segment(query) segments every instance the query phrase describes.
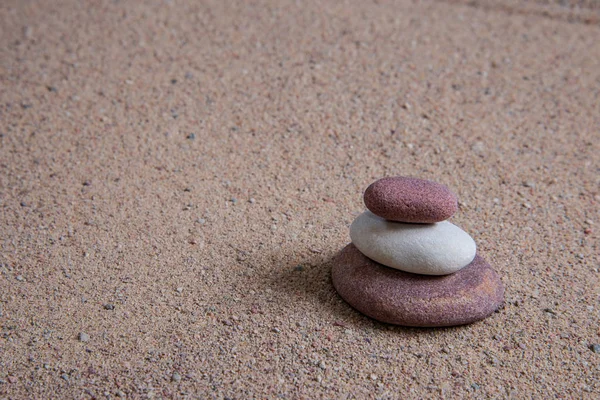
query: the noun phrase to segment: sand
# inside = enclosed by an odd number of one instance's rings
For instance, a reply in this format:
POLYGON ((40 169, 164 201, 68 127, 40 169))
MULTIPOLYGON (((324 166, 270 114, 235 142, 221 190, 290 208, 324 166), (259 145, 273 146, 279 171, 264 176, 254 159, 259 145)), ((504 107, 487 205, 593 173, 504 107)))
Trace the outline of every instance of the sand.
POLYGON ((600 214, 600 8, 596 2, 512 1, 219 1, 4 1, 0 10, 0 398, 291 398, 594 398, 600 394, 600 355, 592 350, 600 341, 600 214), (331 258, 349 242, 348 225, 363 210, 362 191, 377 178, 398 173, 443 182, 458 194, 461 208, 451 220, 473 236, 482 255, 497 269, 506 288, 506 307, 480 323, 447 329, 406 328, 378 323, 354 311, 332 289, 331 258))

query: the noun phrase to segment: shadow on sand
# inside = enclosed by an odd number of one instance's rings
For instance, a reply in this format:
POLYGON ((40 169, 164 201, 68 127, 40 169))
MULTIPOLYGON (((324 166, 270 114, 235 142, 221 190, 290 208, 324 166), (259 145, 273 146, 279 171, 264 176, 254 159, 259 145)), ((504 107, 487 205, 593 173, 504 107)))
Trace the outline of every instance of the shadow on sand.
POLYGON ((331 269, 338 252, 324 252, 320 254, 313 254, 308 251, 301 253, 309 254, 298 262, 298 257, 292 257, 285 253, 285 249, 281 249, 278 253, 272 255, 273 263, 278 266, 261 278, 262 286, 257 290, 271 290, 278 304, 297 318, 306 318, 319 321, 321 326, 331 325, 361 331, 382 332, 392 332, 403 337, 426 336, 435 337, 462 330, 465 326, 441 328, 425 328, 405 327, 379 322, 364 315, 353 308, 340 297, 333 286, 331 276, 331 269))

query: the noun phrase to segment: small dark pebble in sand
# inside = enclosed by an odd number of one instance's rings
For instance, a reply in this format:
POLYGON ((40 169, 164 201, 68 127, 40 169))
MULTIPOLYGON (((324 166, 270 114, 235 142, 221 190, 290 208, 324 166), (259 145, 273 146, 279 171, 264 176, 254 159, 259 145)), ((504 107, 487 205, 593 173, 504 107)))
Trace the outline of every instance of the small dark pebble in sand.
POLYGON ((115 308, 116 307, 112 304, 108 303, 103 306, 105 310, 114 310, 115 308))
POLYGON ((589 346, 593 353, 600 354, 600 344, 593 344, 589 346))
POLYGON ((190 133, 187 137, 187 139, 194 140, 196 137, 197 136, 193 133, 190 133))
POLYGON ((177 83, 177 79, 171 79, 171 84, 176 84, 177 83))
POLYGON ((51 92, 57 92, 57 88, 53 86, 47 86, 47 90, 51 92))

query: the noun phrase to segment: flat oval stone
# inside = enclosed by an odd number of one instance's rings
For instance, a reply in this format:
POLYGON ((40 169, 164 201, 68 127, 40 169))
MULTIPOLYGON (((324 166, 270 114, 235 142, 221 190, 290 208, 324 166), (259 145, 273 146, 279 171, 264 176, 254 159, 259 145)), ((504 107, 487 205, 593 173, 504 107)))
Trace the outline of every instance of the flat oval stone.
POLYGON ((371 212, 385 219, 402 222, 415 223, 433 223, 448 219, 459 209, 456 195, 445 185, 422 179, 398 176, 379 179, 368 187, 364 194, 364 203, 371 212))
POLYGON ((332 278, 334 287, 342 298, 353 307, 367 316, 382 322, 406 326, 425 327, 438 327, 468 324, 485 318, 502 306, 504 299, 504 287, 498 275, 484 259, 478 255, 468 266, 453 274, 442 276, 432 276, 412 274, 386 267, 373 261, 365 256, 353 245, 349 244, 333 259, 332 278))
POLYGON ((369 211, 365 211, 354 220, 350 228, 350 234, 352 242, 363 254, 377 262, 389 267, 413 273, 431 275, 443 275, 453 273, 468 265, 476 255, 476 244, 470 235, 452 223, 444 221, 433 224, 412 224, 390 221, 377 216, 369 211))

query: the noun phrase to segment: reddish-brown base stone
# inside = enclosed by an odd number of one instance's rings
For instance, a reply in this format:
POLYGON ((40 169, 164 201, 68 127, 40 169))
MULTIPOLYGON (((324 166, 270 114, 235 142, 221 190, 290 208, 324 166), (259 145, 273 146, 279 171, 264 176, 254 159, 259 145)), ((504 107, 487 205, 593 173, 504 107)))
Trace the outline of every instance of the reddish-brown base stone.
POLYGON ((483 258, 477 255, 471 264, 455 273, 442 276, 433 276, 413 274, 386 267, 373 261, 362 254, 353 244, 349 244, 334 259, 332 274, 334 287, 343 299, 360 312, 382 322, 407 326, 426 327, 440 327, 467 324, 486 318, 501 306, 504 300, 504 288, 499 276, 483 258))

